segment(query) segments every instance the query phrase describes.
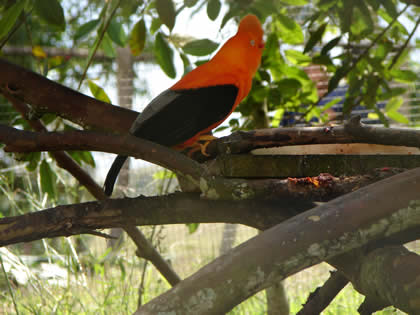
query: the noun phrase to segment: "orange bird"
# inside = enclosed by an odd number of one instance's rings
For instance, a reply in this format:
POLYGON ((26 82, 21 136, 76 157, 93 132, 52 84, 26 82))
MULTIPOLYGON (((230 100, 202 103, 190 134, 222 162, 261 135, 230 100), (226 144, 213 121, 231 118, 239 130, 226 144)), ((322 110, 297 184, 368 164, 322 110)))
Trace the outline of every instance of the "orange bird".
MULTIPOLYGON (((151 102, 138 117, 130 129, 130 133, 138 137, 177 149, 181 149, 193 145, 203 134, 207 133, 220 124, 231 114, 236 107, 248 94, 251 88, 253 77, 259 66, 264 45, 261 23, 255 15, 247 15, 241 20, 237 33, 224 44, 212 59, 189 72, 175 84, 156 97, 151 102)), ((107 175, 104 186, 105 194, 111 196, 117 176, 127 157, 119 155, 114 161, 107 175)))

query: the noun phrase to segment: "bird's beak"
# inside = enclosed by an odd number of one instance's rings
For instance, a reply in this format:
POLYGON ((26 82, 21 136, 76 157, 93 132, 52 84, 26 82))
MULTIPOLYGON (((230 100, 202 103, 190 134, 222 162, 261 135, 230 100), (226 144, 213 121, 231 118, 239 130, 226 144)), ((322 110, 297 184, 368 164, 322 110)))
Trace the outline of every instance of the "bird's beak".
POLYGON ((266 42, 262 41, 261 42, 258 46, 258 48, 263 49, 265 47, 265 43, 266 42))

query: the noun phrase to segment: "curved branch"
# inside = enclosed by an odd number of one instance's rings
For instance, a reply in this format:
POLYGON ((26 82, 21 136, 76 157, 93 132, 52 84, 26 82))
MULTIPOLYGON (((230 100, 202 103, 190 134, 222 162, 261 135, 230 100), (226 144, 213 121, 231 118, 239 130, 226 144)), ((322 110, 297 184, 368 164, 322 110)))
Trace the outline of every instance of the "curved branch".
POLYGON ((9 94, 31 105, 34 111, 41 113, 47 112, 56 114, 86 128, 111 131, 122 133, 127 133, 132 123, 136 118, 138 114, 137 112, 124 108, 105 103, 71 89, 48 79, 36 73, 18 66, 0 58, 0 93, 5 95, 9 94))
POLYGON ((178 285, 138 309, 136 314, 156 314, 160 312, 170 312, 184 314, 223 314, 253 294, 303 269, 348 251, 362 246, 376 239, 392 236, 406 229, 418 229, 420 225, 420 167, 381 181, 339 198, 294 217, 287 221, 279 224, 237 247, 225 255, 218 258, 178 285), (400 192, 395 196, 396 186, 400 192))

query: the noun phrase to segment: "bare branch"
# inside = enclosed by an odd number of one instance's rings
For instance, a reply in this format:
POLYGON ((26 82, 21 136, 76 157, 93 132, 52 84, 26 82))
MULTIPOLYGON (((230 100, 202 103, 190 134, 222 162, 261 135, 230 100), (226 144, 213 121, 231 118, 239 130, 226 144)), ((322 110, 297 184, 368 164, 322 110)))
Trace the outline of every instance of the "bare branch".
POLYGON ((322 286, 323 287, 318 287, 315 291, 310 294, 307 301, 302 308, 296 315, 305 315, 320 314, 332 301, 336 296, 346 285, 350 281, 339 271, 331 272, 330 277, 322 286))
POLYGON ((150 261, 156 268, 167 280, 173 287, 182 280, 175 272, 169 264, 168 264, 154 247, 150 245, 149 241, 146 238, 135 226, 125 226, 124 229, 134 242, 138 249, 136 253, 138 257, 140 257, 150 261))
POLYGON ((73 235, 87 233, 97 229, 142 225, 183 224, 187 222, 208 223, 218 222, 239 223, 261 229, 265 229, 294 215, 297 211, 291 206, 275 201, 236 201, 206 200, 200 199, 199 194, 183 193, 177 193, 172 195, 157 197, 144 197, 117 199, 112 199, 69 205, 64 205, 15 217, 0 218, 0 246, 52 237, 73 235))
MULTIPOLYGON (((48 57, 55 57, 59 56, 68 57, 74 58, 87 59, 89 55, 89 49, 87 48, 71 47, 73 48, 55 47, 42 47, 43 51, 47 54, 48 57)), ((2 54, 6 56, 29 56, 33 55, 31 46, 13 46, 7 45, 2 48, 2 54)), ((133 56, 134 61, 141 62, 154 62, 154 57, 152 54, 143 52, 140 56, 133 56)), ((103 51, 97 51, 94 56, 94 60, 102 61, 107 60, 111 61, 115 58, 107 56, 103 51)))

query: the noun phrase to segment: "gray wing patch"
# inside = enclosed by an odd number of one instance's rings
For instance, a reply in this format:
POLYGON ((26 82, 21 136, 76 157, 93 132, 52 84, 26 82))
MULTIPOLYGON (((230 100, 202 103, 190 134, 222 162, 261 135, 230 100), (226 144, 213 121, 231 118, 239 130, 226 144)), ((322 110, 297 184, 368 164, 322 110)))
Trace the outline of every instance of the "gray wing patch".
POLYGON ((174 101, 180 94, 172 90, 168 89, 161 93, 150 102, 146 107, 137 117, 130 128, 130 133, 133 134, 141 127, 143 123, 160 111, 168 104, 174 101))

